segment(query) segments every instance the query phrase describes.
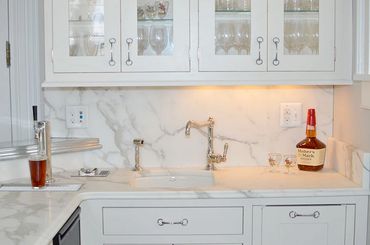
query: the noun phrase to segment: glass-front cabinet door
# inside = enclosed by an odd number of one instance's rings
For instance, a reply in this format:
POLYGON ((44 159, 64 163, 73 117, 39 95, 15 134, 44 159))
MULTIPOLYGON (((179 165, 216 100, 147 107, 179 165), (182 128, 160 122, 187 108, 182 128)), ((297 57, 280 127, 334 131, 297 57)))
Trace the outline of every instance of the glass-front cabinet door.
POLYGON ((122 14, 122 31, 121 35, 122 41, 122 72, 177 71, 190 71, 190 36, 189 31, 190 19, 190 4, 189 0, 122 0, 121 10, 122 14))
POLYGON ((269 55, 268 66, 270 71, 333 71, 335 60, 335 17, 334 13, 335 9, 335 0, 269 0, 269 21, 268 25, 269 39, 269 55))
POLYGON ((54 72, 117 72, 121 71, 120 54, 120 0, 53 0, 53 58, 54 72))
POLYGON ((198 54, 200 71, 267 71, 267 0, 199 0, 199 47, 198 54))

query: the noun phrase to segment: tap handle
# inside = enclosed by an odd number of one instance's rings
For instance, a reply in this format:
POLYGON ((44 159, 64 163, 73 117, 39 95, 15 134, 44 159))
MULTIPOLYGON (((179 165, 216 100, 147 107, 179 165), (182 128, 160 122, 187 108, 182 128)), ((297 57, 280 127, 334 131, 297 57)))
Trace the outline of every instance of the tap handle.
POLYGON ((37 121, 38 120, 37 109, 37 105, 33 105, 32 107, 33 113, 33 121, 37 121))
POLYGON ((143 145, 144 144, 144 140, 142 139, 135 139, 134 138, 133 143, 138 146, 140 145, 143 145))
POLYGON ((229 148, 228 143, 225 143, 224 148, 223 157, 226 158, 228 151, 228 146, 229 148))

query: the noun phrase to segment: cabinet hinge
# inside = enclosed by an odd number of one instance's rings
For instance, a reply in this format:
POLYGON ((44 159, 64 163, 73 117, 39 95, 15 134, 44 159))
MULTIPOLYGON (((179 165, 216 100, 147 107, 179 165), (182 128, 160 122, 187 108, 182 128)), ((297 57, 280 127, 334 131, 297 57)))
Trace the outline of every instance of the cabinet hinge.
POLYGON ((334 62, 336 62, 337 50, 335 46, 334 49, 334 62))
POLYGON ((54 62, 54 51, 52 49, 51 54, 51 60, 53 64, 54 62))
POLYGON ((6 64, 8 69, 11 65, 11 51, 10 42, 8 41, 6 41, 6 64))
POLYGON ((199 57, 200 57, 199 53, 200 51, 199 47, 197 47, 197 59, 199 62, 199 57))

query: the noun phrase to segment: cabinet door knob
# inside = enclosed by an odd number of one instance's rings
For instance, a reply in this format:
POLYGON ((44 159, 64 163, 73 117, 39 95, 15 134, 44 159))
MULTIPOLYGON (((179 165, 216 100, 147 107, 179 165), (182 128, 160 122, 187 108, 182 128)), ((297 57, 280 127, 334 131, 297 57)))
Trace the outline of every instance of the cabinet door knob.
POLYGON ((280 39, 278 37, 274 37, 273 40, 272 40, 275 45, 276 49, 276 53, 275 58, 272 63, 273 63, 274 66, 278 66, 280 64, 280 60, 278 58, 278 46, 280 42, 280 39))
POLYGON ((258 57, 256 61, 257 66, 258 65, 262 65, 263 63, 263 61, 261 57, 261 44, 262 44, 264 40, 262 36, 258 36, 260 37, 257 37, 258 47, 259 45, 258 57))
POLYGON ((116 61, 114 60, 113 53, 113 47, 116 42, 116 39, 115 38, 111 38, 109 39, 110 47, 110 57, 109 64, 110 66, 114 66, 116 65, 116 61))
POLYGON ((133 64, 133 62, 131 58, 130 48, 133 42, 133 39, 131 38, 127 38, 126 41, 128 47, 128 51, 126 63, 127 66, 132 66, 133 64))
POLYGON ((320 217, 320 212, 318 211, 316 211, 311 214, 300 214, 294 211, 290 211, 289 213, 289 217, 293 219, 299 217, 312 217, 316 219, 320 217))

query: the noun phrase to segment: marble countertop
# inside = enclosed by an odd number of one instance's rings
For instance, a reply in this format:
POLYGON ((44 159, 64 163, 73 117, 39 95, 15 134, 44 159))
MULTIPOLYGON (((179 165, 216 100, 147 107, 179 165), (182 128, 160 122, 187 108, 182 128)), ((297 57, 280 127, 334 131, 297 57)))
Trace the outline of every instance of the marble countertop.
MULTIPOLYGON (((55 175, 56 183, 83 183, 82 188, 77 192, 0 192, 0 238, 1 244, 7 244, 47 245, 79 204, 84 200, 102 198, 184 198, 254 198, 277 197, 296 197, 369 195, 369 190, 365 189, 341 175, 335 172, 324 170, 316 173, 296 171, 289 175, 281 172, 270 172, 268 168, 258 167, 248 167, 246 168, 229 168, 214 172, 214 185, 202 188, 202 187, 182 189, 176 188, 141 188, 133 187, 129 182, 133 175, 131 171, 121 169, 115 170, 107 177, 70 177, 72 172, 63 172, 55 175)), ((29 179, 22 179, 11 182, 16 183, 28 183, 29 179)))

